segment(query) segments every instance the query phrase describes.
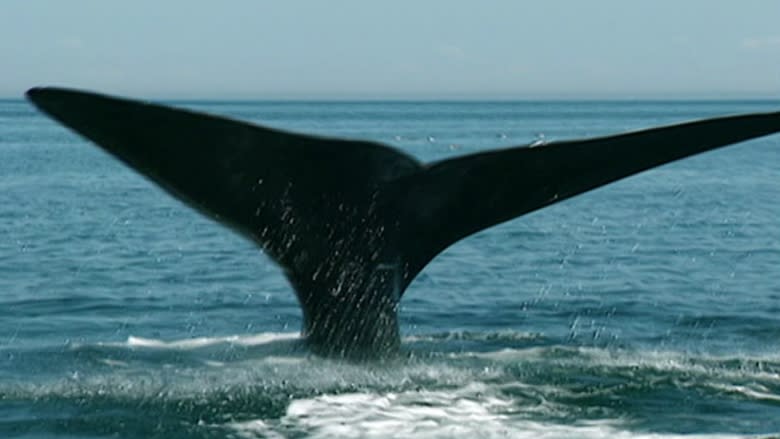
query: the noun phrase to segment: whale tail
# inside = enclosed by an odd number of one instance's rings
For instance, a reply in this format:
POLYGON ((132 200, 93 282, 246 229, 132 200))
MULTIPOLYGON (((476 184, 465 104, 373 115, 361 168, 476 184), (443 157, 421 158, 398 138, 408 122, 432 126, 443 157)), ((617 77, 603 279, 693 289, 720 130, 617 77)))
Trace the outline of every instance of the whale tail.
POLYGON ((397 344, 396 304, 404 290, 429 261, 451 244, 478 231, 642 171, 698 153, 780 131, 780 112, 715 118, 606 137, 503 149, 463 156, 424 165, 401 151, 376 143, 295 134, 220 117, 160 105, 59 88, 30 89, 26 95, 42 111, 92 141, 196 210, 252 239, 281 266, 295 288, 304 313, 305 332, 318 346, 335 345, 342 354, 353 345, 364 345, 376 351, 397 344))
POLYGON ((404 250, 414 273, 418 272, 437 254, 453 243, 473 233, 654 167, 700 153, 780 131, 780 112, 721 117, 590 139, 554 142, 534 147, 518 147, 490 151, 458 157, 431 164, 408 180, 411 195, 406 202, 409 217, 405 231, 416 235, 416 239, 401 240, 401 245, 410 246, 404 250))

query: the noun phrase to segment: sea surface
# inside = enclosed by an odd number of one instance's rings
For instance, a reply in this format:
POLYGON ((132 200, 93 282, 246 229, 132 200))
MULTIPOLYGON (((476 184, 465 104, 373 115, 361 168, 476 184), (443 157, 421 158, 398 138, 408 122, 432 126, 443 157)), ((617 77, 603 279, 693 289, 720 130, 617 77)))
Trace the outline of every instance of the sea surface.
MULTIPOLYGON (((401 300, 402 354, 383 362, 353 363, 310 356, 300 344, 301 313, 293 292, 278 267, 249 242, 197 214, 109 156, 20 101, 0 101, 0 438, 47 438, 326 438, 438 437, 445 438, 573 438, 780 437, 780 135, 759 139, 657 168, 474 235, 449 248, 419 275, 401 300)), ((307 133, 377 140, 429 161, 495 148, 615 133, 699 118, 743 112, 780 110, 780 101, 458 102, 185 102, 172 104, 307 133)))

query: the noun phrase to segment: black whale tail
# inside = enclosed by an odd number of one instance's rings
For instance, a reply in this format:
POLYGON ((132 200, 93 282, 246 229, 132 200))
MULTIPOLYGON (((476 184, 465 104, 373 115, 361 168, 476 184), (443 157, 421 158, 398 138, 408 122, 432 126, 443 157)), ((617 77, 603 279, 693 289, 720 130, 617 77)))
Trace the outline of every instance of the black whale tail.
POLYGON ((396 304, 406 287, 431 259, 457 240, 491 226, 642 171, 704 151, 780 131, 780 113, 752 114, 717 118, 588 140, 555 142, 536 147, 519 147, 468 155, 426 165, 399 151, 376 143, 323 138, 285 132, 215 116, 85 92, 54 88, 35 88, 26 96, 47 114, 87 138, 192 207, 256 242, 282 267, 295 288, 304 313, 304 332, 322 352, 348 354, 353 350, 379 351, 397 346, 396 304))

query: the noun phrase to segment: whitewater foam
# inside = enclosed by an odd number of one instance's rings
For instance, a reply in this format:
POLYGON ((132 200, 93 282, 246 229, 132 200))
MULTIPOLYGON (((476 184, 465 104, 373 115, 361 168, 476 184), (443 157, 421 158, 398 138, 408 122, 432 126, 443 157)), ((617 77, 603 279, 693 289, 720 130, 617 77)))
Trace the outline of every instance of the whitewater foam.
POLYGON ((290 341, 300 339, 300 333, 262 333, 253 335, 235 335, 219 337, 202 337, 168 341, 131 336, 130 335, 125 343, 113 344, 115 346, 127 346, 137 348, 170 349, 180 349, 184 350, 201 348, 215 345, 224 344, 246 346, 258 346, 280 341, 290 341))
POLYGON ((230 429, 245 438, 269 437, 276 438, 299 434, 311 438, 385 438, 390 437, 445 438, 566 438, 602 439, 607 438, 670 439, 685 438, 727 439, 749 437, 734 435, 685 435, 631 431, 629 422, 619 419, 603 419, 564 424, 531 420, 508 399, 491 394, 491 389, 481 384, 470 384, 461 388, 447 391, 412 391, 382 394, 370 393, 356 393, 336 395, 324 395, 313 398, 292 401, 283 417, 277 420, 255 420, 228 424, 230 429))

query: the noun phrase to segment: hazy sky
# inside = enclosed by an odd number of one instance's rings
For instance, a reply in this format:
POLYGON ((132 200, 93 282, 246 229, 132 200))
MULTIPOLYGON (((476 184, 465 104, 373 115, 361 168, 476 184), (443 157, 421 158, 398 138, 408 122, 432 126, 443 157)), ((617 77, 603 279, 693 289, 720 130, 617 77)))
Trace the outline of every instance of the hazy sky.
POLYGON ((243 0, 220 1, 174 0, 93 1, 65 0, 0 0, 0 96, 17 97, 34 85, 64 85, 143 97, 170 98, 408 98, 747 97, 780 98, 780 0, 655 0, 642 2, 622 0, 564 1, 355 0, 283 1, 243 0))

